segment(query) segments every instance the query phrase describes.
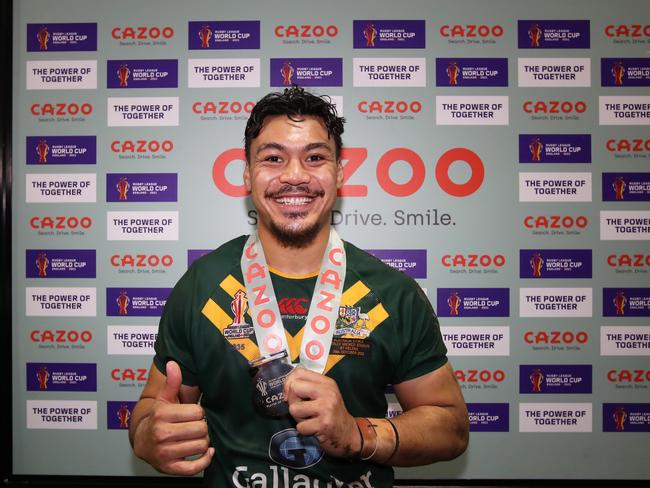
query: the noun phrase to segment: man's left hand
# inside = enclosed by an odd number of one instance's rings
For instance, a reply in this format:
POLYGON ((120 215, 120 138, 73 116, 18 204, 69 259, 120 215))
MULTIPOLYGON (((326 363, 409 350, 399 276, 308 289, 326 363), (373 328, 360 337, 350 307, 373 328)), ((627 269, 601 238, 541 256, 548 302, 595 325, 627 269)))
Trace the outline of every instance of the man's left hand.
POLYGON ((314 435, 319 441, 321 446, 327 454, 336 457, 351 457, 359 454, 361 447, 361 438, 354 419, 348 412, 336 382, 329 377, 298 367, 287 377, 284 387, 284 395, 289 405, 289 411, 297 424, 296 428, 301 435, 314 435))

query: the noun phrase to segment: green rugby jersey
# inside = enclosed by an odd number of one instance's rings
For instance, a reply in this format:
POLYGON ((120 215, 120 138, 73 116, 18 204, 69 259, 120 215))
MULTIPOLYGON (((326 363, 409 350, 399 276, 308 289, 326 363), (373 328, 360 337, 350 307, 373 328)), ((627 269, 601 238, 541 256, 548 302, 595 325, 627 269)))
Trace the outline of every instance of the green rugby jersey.
MULTIPOLYGON (((211 443, 217 450, 210 466, 204 473, 205 487, 242 486, 274 488, 344 486, 357 481, 353 486, 393 487, 393 471, 391 467, 367 462, 325 456, 312 439, 297 435, 291 417, 276 419, 265 417, 255 411, 252 400, 254 387, 248 362, 259 357, 250 316, 245 313, 245 323, 236 324, 236 294, 245 290, 239 260, 247 237, 242 235, 196 261, 177 283, 168 299, 160 323, 155 349, 154 365, 164 374, 166 361, 173 358, 180 364, 184 384, 198 386, 202 393, 201 403, 206 412, 211 443)), ((433 310, 422 290, 410 277, 387 266, 372 256, 346 242, 347 272, 333 341, 324 374, 336 380, 350 415, 383 418, 387 412, 386 385, 399 383, 433 371, 446 363, 446 351, 433 310)), ((288 277, 272 271, 271 276, 294 362, 298 360, 302 332, 317 277, 288 277)))

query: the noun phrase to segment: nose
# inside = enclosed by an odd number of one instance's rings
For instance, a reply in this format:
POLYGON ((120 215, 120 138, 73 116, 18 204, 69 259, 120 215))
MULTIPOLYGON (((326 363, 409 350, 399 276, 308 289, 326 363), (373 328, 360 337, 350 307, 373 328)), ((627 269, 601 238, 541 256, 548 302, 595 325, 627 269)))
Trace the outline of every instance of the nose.
POLYGON ((310 179, 310 176, 303 163, 299 157, 290 157, 284 167, 280 176, 280 182, 295 185, 308 183, 310 179))

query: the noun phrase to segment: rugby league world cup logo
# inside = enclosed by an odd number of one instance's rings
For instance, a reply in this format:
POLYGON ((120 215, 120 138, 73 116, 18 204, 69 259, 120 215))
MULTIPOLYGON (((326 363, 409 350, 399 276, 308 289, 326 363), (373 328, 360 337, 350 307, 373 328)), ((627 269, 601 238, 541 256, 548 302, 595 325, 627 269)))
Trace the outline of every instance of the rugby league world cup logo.
POLYGON ((284 86, 289 86, 292 84, 292 80, 294 73, 294 69, 290 61, 285 61, 281 68, 281 74, 284 86))
POLYGON ((116 185, 116 189, 117 189, 120 201, 126 201, 128 198, 128 191, 130 187, 128 180, 124 175, 118 181, 116 185))
POLYGON ((209 48, 210 46, 210 41, 212 37, 212 30, 209 25, 203 25, 200 30, 199 29, 198 35, 201 41, 201 48, 209 48))
POLYGON ((36 34, 37 40, 39 44, 39 50, 44 51, 48 50, 48 44, 50 37, 47 26, 43 26, 36 34))
POLYGON ((541 27, 537 24, 533 24, 528 31, 528 35, 531 41, 531 47, 536 48, 540 47, 540 43, 542 36, 542 31, 541 27))
POLYGON ((43 252, 38 254, 36 261, 36 265, 38 270, 38 277, 47 277, 47 269, 49 265, 49 260, 45 252, 43 252))
POLYGON ((128 85, 128 80, 130 76, 130 69, 129 69, 127 64, 123 64, 118 68, 117 73, 117 74, 119 81, 119 86, 122 87, 127 87, 128 85))
POLYGON ((366 42, 366 47, 375 47, 375 41, 377 33, 377 30, 374 24, 367 24, 363 30, 363 35, 366 42))
POLYGON ((121 290, 116 300, 116 302, 118 307, 118 311, 119 315, 128 315, 128 307, 130 300, 125 290, 121 290))
POLYGON ((627 303, 627 299, 625 295, 624 291, 618 291, 615 296, 613 300, 617 316, 621 316, 625 315, 625 307, 627 303))
POLYGON ((534 279, 535 278, 541 278, 544 261, 540 253, 534 253, 530 260, 530 265, 532 269, 534 279))
POLYGON ((446 70, 450 86, 457 86, 460 73, 460 70, 456 61, 452 61, 448 63, 446 70))
POLYGON ((613 416, 614 421, 617 431, 625 431, 625 422, 627 418, 627 413, 623 407, 619 407, 614 411, 613 416))
POLYGON ((123 403, 118 410, 117 413, 120 428, 124 428, 125 429, 129 427, 129 422, 131 415, 131 413, 127 405, 123 403))
POLYGON ((612 184, 613 189, 615 193, 615 200, 624 200, 624 194, 627 186, 623 176, 618 176, 612 184))
POLYGON ((541 161, 541 156, 543 149, 543 144, 539 137, 535 137, 529 145, 529 149, 531 153, 532 159, 534 161, 541 161))
POLYGON ((47 157, 49 153, 49 146, 47 143, 46 139, 40 139, 36 147, 36 149, 38 157, 38 162, 41 163, 47 163, 47 157))
POLYGON ((43 391, 48 389, 47 388, 47 383, 49 379, 50 375, 47 369, 47 367, 43 366, 39 368, 36 374, 37 379, 39 383, 39 390, 43 391))
POLYGON ((245 325, 244 315, 248 310, 248 304, 246 294, 243 290, 238 290, 235 294, 233 299, 231 303, 231 309, 234 316, 232 325, 245 325))
POLYGON ((450 310, 450 314, 453 316, 458 316, 459 314, 459 309, 461 301, 461 299, 458 294, 458 292, 452 292, 448 298, 447 302, 449 306, 450 310))
POLYGON ((530 375, 530 379, 532 386, 532 392, 541 392, 542 383, 544 378, 544 376, 542 372, 539 368, 535 368, 530 375))
POLYGON ((626 71, 622 61, 617 61, 612 65, 611 73, 614 79, 615 86, 623 86, 623 81, 626 71))

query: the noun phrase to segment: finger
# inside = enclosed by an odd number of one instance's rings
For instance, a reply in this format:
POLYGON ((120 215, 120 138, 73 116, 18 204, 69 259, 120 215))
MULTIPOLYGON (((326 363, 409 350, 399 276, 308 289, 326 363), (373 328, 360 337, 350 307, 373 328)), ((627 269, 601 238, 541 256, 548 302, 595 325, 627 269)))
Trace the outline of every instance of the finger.
POLYGON ((155 440, 160 443, 181 441, 205 438, 208 434, 207 423, 201 420, 197 421, 180 423, 158 423, 153 426, 153 435, 155 440))
POLYGON ((290 405, 294 402, 300 400, 310 400, 318 398, 323 390, 323 385, 307 380, 295 378, 287 385, 287 400, 290 405))
POLYGON ((184 422, 199 421, 203 419, 205 414, 203 408, 197 404, 175 404, 159 403, 153 415, 155 421, 175 423, 178 422, 184 422))
POLYGON ((305 400, 298 400, 289 404, 289 413, 297 422, 318 416, 322 409, 323 408, 319 408, 319 402, 311 400, 303 401, 305 400))
POLYGON ((214 447, 210 447, 198 458, 194 460, 177 460, 169 464, 168 473, 185 476, 189 476, 194 475, 203 471, 210 465, 215 452, 214 447))
POLYGON ((166 365, 166 381, 163 389, 158 396, 158 400, 170 403, 179 403, 179 395, 182 382, 182 374, 179 365, 174 361, 168 361, 166 365))
POLYGON ((301 434, 305 436, 309 436, 318 434, 321 426, 319 420, 315 418, 311 418, 298 422, 296 426, 296 430, 301 434))
POLYGON ((208 436, 203 437, 203 438, 177 442, 166 443, 159 446, 161 459, 168 459, 170 462, 176 459, 185 458, 189 456, 201 455, 205 453, 210 446, 210 441, 208 436))

